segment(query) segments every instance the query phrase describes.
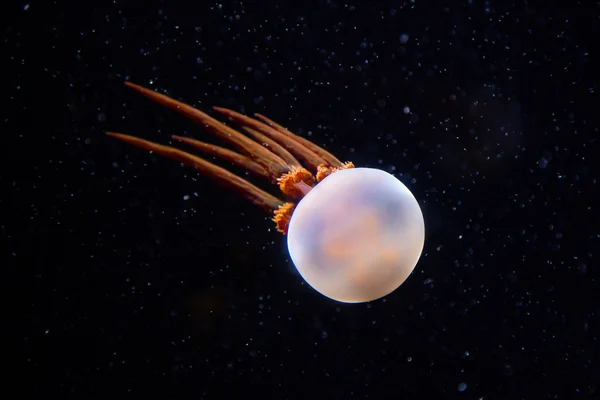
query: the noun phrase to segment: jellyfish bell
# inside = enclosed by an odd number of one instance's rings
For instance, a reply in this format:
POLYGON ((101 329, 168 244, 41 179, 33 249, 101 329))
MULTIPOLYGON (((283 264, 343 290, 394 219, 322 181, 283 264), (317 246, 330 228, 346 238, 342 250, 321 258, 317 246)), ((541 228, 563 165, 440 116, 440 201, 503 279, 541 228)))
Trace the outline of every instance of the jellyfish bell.
POLYGON ((408 277, 416 266, 424 245, 424 219, 418 203, 408 188, 394 176, 381 170, 366 168, 356 168, 339 171, 329 176, 317 185, 298 202, 291 218, 287 235, 288 248, 292 261, 305 281, 321 294, 338 301, 352 303, 371 301, 387 295, 399 287, 408 277))

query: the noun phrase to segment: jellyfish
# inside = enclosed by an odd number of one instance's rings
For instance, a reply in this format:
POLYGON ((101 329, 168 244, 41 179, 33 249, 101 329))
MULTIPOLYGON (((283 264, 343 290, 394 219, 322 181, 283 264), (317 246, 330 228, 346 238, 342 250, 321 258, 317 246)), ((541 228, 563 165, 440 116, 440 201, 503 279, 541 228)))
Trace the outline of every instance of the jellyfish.
POLYGON ((215 111, 240 127, 237 130, 191 106, 154 91, 126 81, 126 86, 155 102, 181 114, 228 144, 233 150, 187 137, 171 136, 174 140, 190 147, 189 151, 120 133, 107 132, 107 135, 137 147, 180 162, 195 169, 200 173, 233 190, 270 214, 278 231, 287 236, 287 246, 291 260, 301 276, 314 290, 331 299, 345 303, 360 303, 379 299, 394 291, 405 282, 415 268, 424 247, 424 219, 419 204, 409 189, 393 175, 378 169, 355 167, 352 162, 342 162, 331 153, 258 113, 252 118, 227 108, 213 107, 215 111), (191 149, 229 162, 242 168, 257 179, 263 179, 279 187, 279 194, 275 196, 235 174, 193 153, 191 149))

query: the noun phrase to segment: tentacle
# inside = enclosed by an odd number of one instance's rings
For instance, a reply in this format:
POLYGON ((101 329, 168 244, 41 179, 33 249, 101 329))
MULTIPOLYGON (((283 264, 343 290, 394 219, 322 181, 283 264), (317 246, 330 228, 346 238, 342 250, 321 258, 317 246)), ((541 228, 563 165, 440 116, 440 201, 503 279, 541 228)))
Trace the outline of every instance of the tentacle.
POLYGON ((291 168, 301 168, 302 166, 294 156, 282 146, 274 140, 260 132, 246 126, 243 126, 240 128, 250 135, 256 141, 269 148, 272 152, 276 154, 286 161, 291 168))
POLYGON ((118 139, 140 148, 151 151, 193 167, 200 172, 205 175, 216 180, 217 182, 238 192, 249 200, 254 204, 268 211, 273 212, 279 209, 284 203, 284 202, 236 175, 199 157, 173 147, 162 145, 135 137, 119 133, 107 132, 107 135, 118 139))
POLYGON ((266 135, 279 143, 293 154, 304 161, 313 171, 317 171, 318 166, 322 164, 327 164, 327 162, 322 158, 297 141, 271 127, 264 123, 246 116, 235 111, 220 107, 213 107, 213 109, 223 114, 235 122, 256 130, 266 135))
POLYGON ((256 113, 255 116, 262 121, 273 128, 299 142, 329 163, 333 167, 341 168, 344 164, 338 159, 333 155, 324 149, 303 137, 297 135, 293 133, 284 127, 278 124, 272 120, 261 114, 256 113))
POLYGON ((290 171, 290 167, 283 159, 246 136, 199 110, 193 107, 164 95, 130 82, 125 82, 125 85, 159 104, 178 112, 202 127, 208 128, 214 134, 246 154, 255 161, 267 169, 271 174, 273 178, 277 178, 283 174, 290 171))
POLYGON ((208 143, 203 142, 195 139, 173 135, 172 138, 179 141, 187 144, 201 151, 221 158, 231 162, 232 163, 243 168, 249 172, 267 179, 270 179, 270 174, 264 167, 245 156, 225 148, 208 143))

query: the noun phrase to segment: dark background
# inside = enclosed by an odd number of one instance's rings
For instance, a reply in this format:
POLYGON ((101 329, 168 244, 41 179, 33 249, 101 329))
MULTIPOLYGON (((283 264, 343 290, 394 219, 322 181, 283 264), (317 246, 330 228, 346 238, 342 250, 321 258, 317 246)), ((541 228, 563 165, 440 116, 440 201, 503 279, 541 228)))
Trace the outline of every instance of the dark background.
POLYGON ((360 398, 571 399, 600 397, 598 246, 598 175, 591 165, 598 152, 598 47, 600 10, 596 2, 571 2, 564 8, 524 1, 280 2, 80 1, 39 1, 6 4, 3 12, 1 221, 4 369, 20 394, 82 398, 173 396, 180 398, 360 398), (422 257, 409 281, 385 299, 353 306, 326 299, 304 283, 289 260, 285 241, 265 213, 185 167, 104 136, 105 131, 120 131, 167 144, 170 134, 191 135, 207 141, 210 137, 184 118, 153 103, 122 86, 127 79, 207 110, 214 105, 267 115, 358 166, 376 167, 393 173, 412 189, 425 214, 427 236, 422 257))

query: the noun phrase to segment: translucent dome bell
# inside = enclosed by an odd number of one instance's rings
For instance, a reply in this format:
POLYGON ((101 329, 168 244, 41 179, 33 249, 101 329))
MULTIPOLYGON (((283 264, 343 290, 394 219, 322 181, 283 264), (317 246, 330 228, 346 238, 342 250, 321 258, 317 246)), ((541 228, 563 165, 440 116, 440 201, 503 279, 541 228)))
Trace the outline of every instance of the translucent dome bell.
POLYGON ((289 252, 294 264, 306 282, 323 295, 342 302, 353 303, 371 301, 387 295, 399 287, 410 275, 420 257, 424 244, 424 219, 418 203, 408 188, 391 174, 380 170, 367 168, 355 168, 336 172, 315 186, 297 205, 290 221, 287 240, 289 252))

